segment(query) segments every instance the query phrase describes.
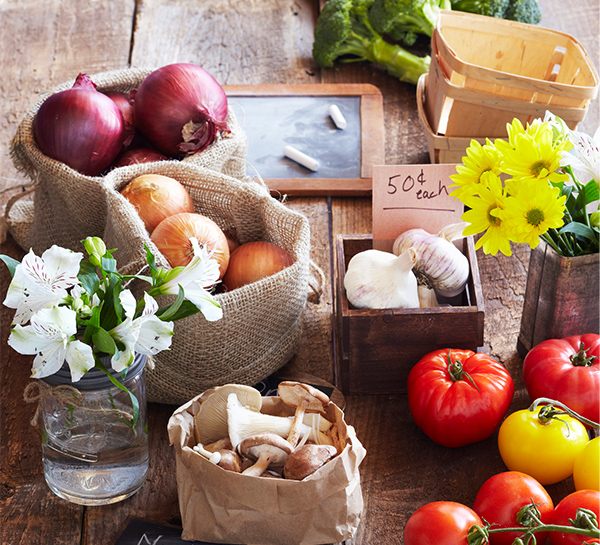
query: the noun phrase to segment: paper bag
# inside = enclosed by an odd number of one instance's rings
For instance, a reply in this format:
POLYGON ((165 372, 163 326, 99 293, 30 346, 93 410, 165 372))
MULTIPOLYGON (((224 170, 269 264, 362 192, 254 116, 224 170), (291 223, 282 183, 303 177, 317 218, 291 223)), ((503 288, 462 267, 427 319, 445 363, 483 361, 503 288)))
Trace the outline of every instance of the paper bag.
MULTIPOLYGON (((191 541, 196 540, 232 544, 281 545, 315 545, 336 543, 350 538, 356 533, 363 508, 362 492, 360 482, 359 466, 367 452, 356 436, 354 428, 345 423, 342 411, 333 403, 329 404, 327 418, 337 424, 340 442, 337 456, 302 481, 244 475, 225 470, 213 464, 191 448, 196 444, 193 419, 207 393, 193 399, 175 411, 168 423, 169 440, 175 449, 178 495, 183 527, 182 538, 191 541)), ((278 397, 264 397, 261 411, 270 414, 290 414, 290 408, 284 405, 278 397)))

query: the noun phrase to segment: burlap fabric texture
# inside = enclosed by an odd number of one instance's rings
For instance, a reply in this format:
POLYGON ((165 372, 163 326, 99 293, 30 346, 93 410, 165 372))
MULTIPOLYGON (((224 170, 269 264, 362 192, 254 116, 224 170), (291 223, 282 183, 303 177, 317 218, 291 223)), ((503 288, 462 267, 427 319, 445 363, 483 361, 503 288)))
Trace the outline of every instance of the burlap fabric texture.
MULTIPOLYGON (((101 236, 106 224, 107 210, 105 185, 112 186, 112 180, 121 176, 120 170, 125 169, 129 177, 135 173, 135 168, 125 167, 113 171, 104 176, 92 177, 81 174, 61 162, 49 158, 40 151, 35 141, 33 127, 34 119, 43 101, 52 94, 72 87, 75 77, 71 81, 63 83, 42 96, 25 116, 11 142, 11 156, 16 169, 24 173, 32 182, 33 200, 21 199, 27 192, 15 195, 8 203, 4 215, 4 224, 18 244, 26 250, 33 249, 37 254, 54 244, 73 249, 79 249, 81 240, 88 236, 101 236)), ((230 107, 228 118, 231 133, 220 137, 205 150, 176 163, 187 162, 241 179, 245 178, 245 162, 247 150, 246 137, 230 107)), ((153 69, 122 69, 90 75, 99 90, 127 92, 137 87, 153 69)))
MULTIPOLYGON (((289 209, 283 204, 270 196, 268 189, 260 183, 243 182, 219 172, 185 163, 161 162, 152 164, 137 165, 138 173, 157 173, 175 178, 185 186, 192 197, 196 212, 212 218, 222 229, 235 233, 241 243, 258 240, 273 242, 291 253, 295 260, 293 265, 276 274, 232 291, 215 295, 223 310, 223 319, 210 323, 200 314, 175 322, 175 331, 171 349, 155 356, 155 367, 147 371, 148 400, 153 402, 180 405, 209 388, 227 383, 254 385, 287 363, 296 351, 301 331, 301 320, 309 289, 310 229, 306 217, 289 209)), ((120 169, 108 182, 113 186, 107 189, 108 214, 104 238, 108 248, 117 248, 114 254, 121 272, 147 274, 144 244, 148 246, 156 257, 157 265, 168 268, 168 263, 153 243, 135 209, 119 192, 130 180, 128 173, 120 169)), ((139 298, 143 286, 130 286, 139 298)), ((158 301, 161 306, 169 302, 166 295, 158 301)))

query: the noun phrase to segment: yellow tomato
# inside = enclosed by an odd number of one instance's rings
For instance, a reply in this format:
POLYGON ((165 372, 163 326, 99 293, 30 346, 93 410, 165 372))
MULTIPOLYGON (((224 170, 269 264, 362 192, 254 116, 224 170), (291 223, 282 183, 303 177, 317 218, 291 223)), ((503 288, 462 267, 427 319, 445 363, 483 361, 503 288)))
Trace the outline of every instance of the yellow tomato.
POLYGON ((573 470, 573 478, 576 490, 582 490, 587 489, 600 491, 600 437, 596 437, 587 443, 580 454, 576 457, 573 470))
POLYGON ((516 411, 507 417, 499 429, 498 442, 500 454, 508 469, 525 473, 535 478, 543 485, 556 483, 572 475, 575 460, 587 444, 589 439, 586 429, 582 423, 568 415, 562 414, 543 423, 538 414, 547 407, 541 406, 532 411, 528 410, 516 411))

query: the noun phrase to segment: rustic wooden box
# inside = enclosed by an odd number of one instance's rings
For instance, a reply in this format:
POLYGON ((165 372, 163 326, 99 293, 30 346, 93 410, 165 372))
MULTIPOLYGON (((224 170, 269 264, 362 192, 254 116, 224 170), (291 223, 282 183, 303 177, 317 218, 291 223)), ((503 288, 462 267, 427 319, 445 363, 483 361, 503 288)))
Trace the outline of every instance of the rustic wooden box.
POLYGON ((345 293, 344 280, 347 263, 358 252, 372 248, 372 235, 337 235, 336 319, 336 343, 338 370, 338 387, 346 394, 378 394, 406 392, 406 381, 412 366, 422 357, 432 351, 441 348, 462 348, 477 351, 483 344, 484 317, 483 298, 473 239, 469 237, 463 240, 463 252, 469 259, 471 274, 466 288, 462 294, 448 301, 453 305, 424 309, 350 309, 345 293))

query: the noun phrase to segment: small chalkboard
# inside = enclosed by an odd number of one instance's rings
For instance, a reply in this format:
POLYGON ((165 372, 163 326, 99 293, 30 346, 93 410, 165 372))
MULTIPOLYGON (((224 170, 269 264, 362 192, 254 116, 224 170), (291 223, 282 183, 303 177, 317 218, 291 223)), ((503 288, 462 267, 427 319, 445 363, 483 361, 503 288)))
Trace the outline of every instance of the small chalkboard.
POLYGON ((312 196, 369 196, 372 190, 372 166, 384 163, 384 132, 382 95, 377 87, 367 84, 269 84, 250 86, 224 86, 229 102, 248 139, 247 170, 251 176, 253 168, 261 176, 273 194, 312 196), (319 161, 319 169, 314 172, 284 156, 283 149, 287 144, 319 161), (337 105, 348 123, 346 129, 338 129, 329 115, 329 107, 333 104, 337 105))
POLYGON ((181 539, 182 532, 182 528, 138 519, 133 519, 126 528, 117 540, 115 545, 219 545, 215 543, 200 541, 185 541, 181 539))

